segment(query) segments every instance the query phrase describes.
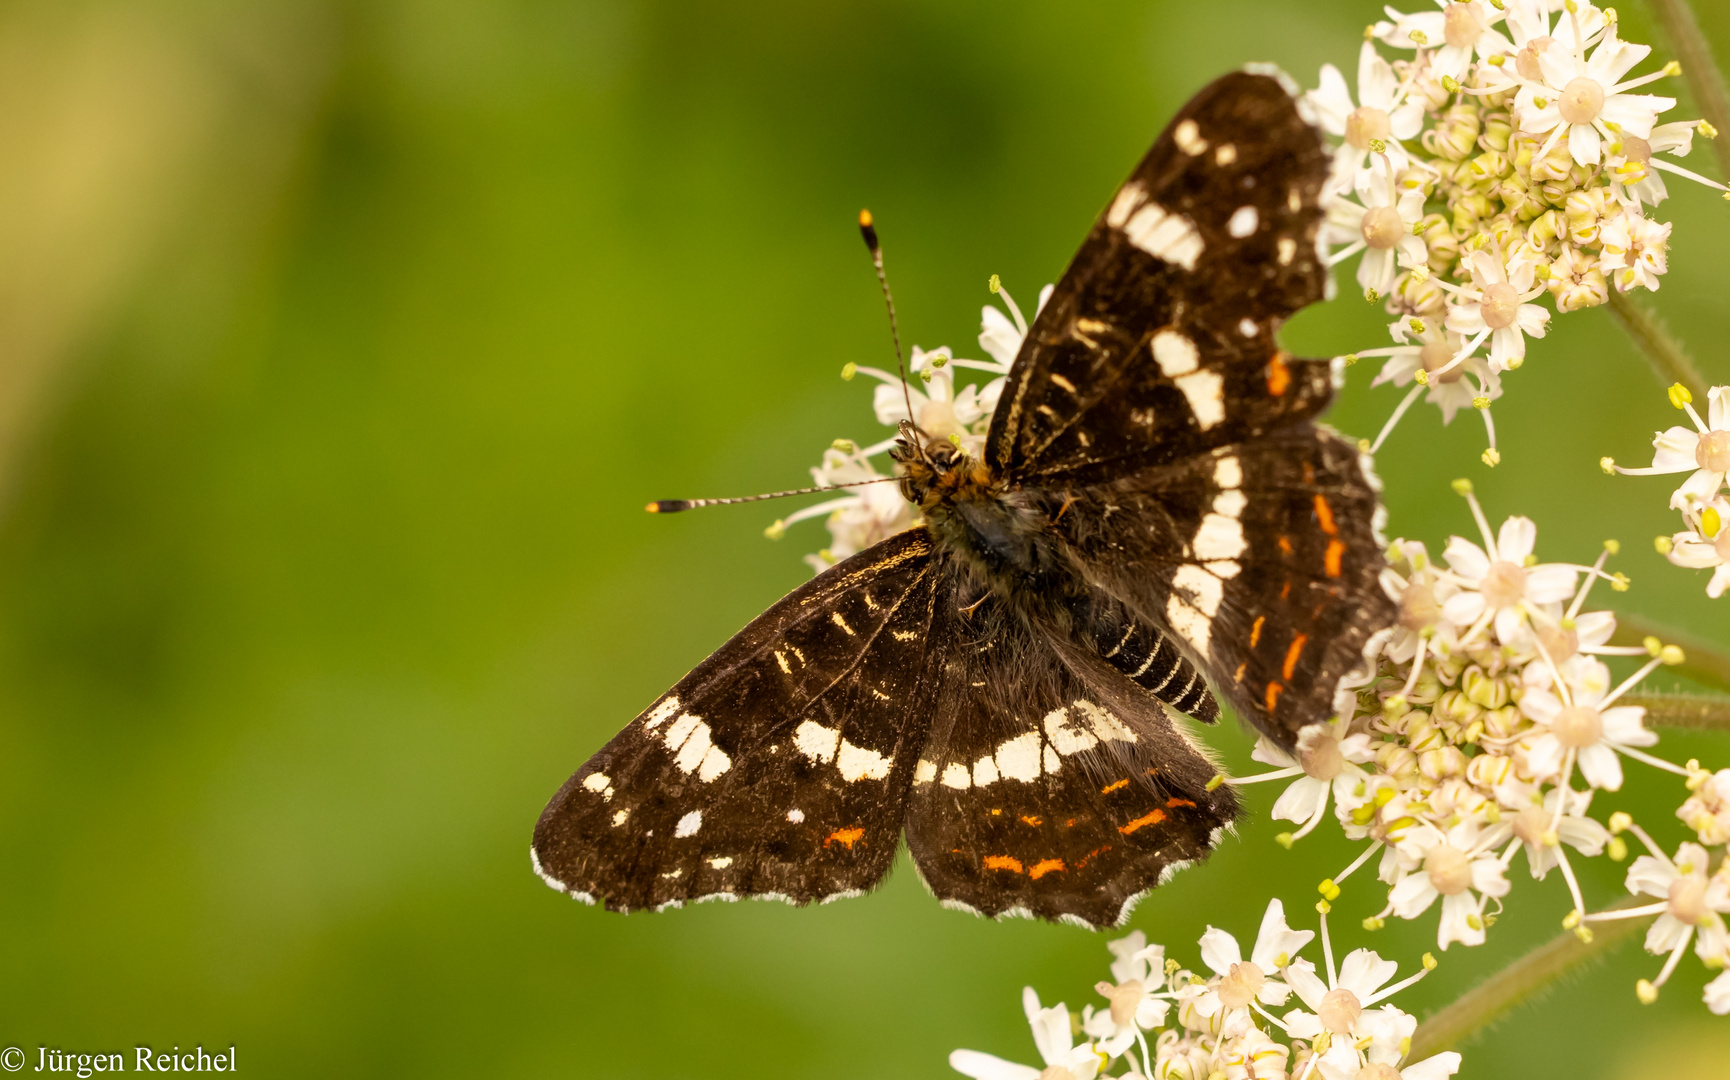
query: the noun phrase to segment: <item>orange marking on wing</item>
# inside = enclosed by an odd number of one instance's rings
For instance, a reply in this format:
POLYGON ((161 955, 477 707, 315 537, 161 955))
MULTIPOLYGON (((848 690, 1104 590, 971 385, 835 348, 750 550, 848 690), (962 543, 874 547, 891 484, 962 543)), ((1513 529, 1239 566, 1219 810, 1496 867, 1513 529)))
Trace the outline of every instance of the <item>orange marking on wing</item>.
POLYGON ((838 830, 830 834, 823 842, 826 849, 833 842, 837 842, 846 846, 849 851, 853 848, 854 844, 863 837, 865 830, 859 827, 838 830))
POLYGON ((1142 817, 1133 820, 1118 829, 1120 833, 1127 835, 1145 826, 1156 825, 1165 819, 1166 815, 1164 810, 1156 808, 1142 817))
POLYGON ((1061 859, 1047 859, 1039 862, 1029 869, 1026 874, 1032 879, 1037 879, 1047 873, 1067 870, 1067 868, 1061 859))
POLYGON ((1324 569, 1326 576, 1336 578, 1341 577, 1343 566, 1343 555, 1345 551, 1345 544, 1337 538, 1330 540, 1324 556, 1324 569))
POLYGON ((1270 395, 1277 397, 1282 396, 1289 387, 1292 380, 1291 372, 1285 362, 1286 353, 1280 352, 1273 356, 1268 365, 1267 384, 1270 395))
POLYGON ((1129 783, 1128 779, 1120 779, 1110 784, 1101 790, 1101 794, 1108 794, 1116 790, 1126 787, 1129 783))
POLYGON ((1018 874, 1023 873, 1023 864, 1018 860, 1009 856, 986 856, 983 861, 984 867, 988 869, 1001 870, 1008 870, 1018 874))
POLYGON ((1259 640, 1265 621, 1265 616, 1257 616, 1253 624, 1249 642, 1250 648, 1254 649, 1258 644, 1259 640))
POLYGON ((1265 706, 1268 713, 1274 712, 1278 697, 1285 687, 1277 682, 1271 682, 1267 684, 1265 696, 1265 706))
POLYGON ((1193 801, 1181 798, 1174 797, 1167 800, 1166 807, 1171 808, 1184 807, 1195 808, 1197 804, 1193 801))
POLYGON ((1247 661, 1239 664, 1234 674, 1234 682, 1241 682, 1246 674, 1247 668, 1247 661))
POLYGON ((1079 870, 1085 867, 1086 863, 1102 853, 1111 849, 1112 845, 1107 844, 1095 849, 1081 859, 1077 861, 1075 869, 1079 870))
POLYGON ((1291 591, 1291 582, 1288 578, 1281 589, 1280 598, 1282 601, 1288 599, 1291 591))
POLYGON ((1330 536, 1337 536, 1338 532, 1331 507, 1323 494, 1317 493, 1314 497, 1314 508, 1320 527, 1324 533, 1330 536))
POLYGON ((1287 681, 1291 680, 1301 653, 1307 641, 1307 634, 1299 633, 1294 638, 1286 654, 1282 670, 1283 676, 1287 681))
POLYGON ((1281 535, 1278 539, 1278 545, 1283 555, 1291 555, 1293 552, 1293 547, 1288 537, 1281 535))
POLYGON ((1043 823, 1043 819, 1034 815, 1022 815, 1020 818, 1021 821, 1031 826, 1037 827, 1043 823))

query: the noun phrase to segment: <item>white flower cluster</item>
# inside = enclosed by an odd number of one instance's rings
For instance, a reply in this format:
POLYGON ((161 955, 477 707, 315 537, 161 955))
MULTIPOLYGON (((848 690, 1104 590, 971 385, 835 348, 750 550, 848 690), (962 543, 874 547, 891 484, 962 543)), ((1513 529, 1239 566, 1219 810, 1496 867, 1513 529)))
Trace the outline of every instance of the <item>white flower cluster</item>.
POLYGON ((1730 462, 1730 386, 1713 387, 1709 392, 1707 418, 1703 420, 1692 404, 1692 394, 1679 383, 1668 390, 1671 403, 1685 412, 1694 427, 1675 426, 1654 435, 1654 460, 1651 468, 1620 468, 1608 456, 1600 462, 1606 472, 1639 475, 1690 473, 1671 496, 1670 506, 1682 514, 1684 529, 1672 535, 1656 538, 1656 549, 1678 567, 1714 570, 1705 589, 1709 598, 1720 598, 1730 586, 1730 462))
POLYGON ((1663 171, 1724 189, 1658 154, 1687 155, 1695 132, 1716 137, 1704 121, 1657 124, 1675 99, 1630 91, 1679 71, 1675 66, 1629 78, 1652 49, 1620 40, 1615 12, 1583 0, 1436 0, 1440 11, 1391 15, 1367 30, 1358 65, 1356 100, 1339 70, 1328 64, 1308 98, 1325 130, 1338 139, 1324 245, 1345 245, 1328 257, 1334 265, 1362 252, 1356 280, 1370 301, 1386 300, 1395 346, 1361 350, 1345 358, 1386 357, 1375 384, 1413 385, 1372 447, 1377 448, 1424 391, 1448 423, 1467 405, 1484 412, 1489 442, 1485 463, 1500 461, 1487 409, 1502 394, 1501 375, 1523 364, 1527 338, 1544 337, 1551 312, 1536 302, 1547 292, 1559 313, 1605 304, 1611 290, 1658 289, 1672 226, 1650 219, 1645 210, 1666 198, 1663 171), (1399 55, 1391 61, 1380 54, 1377 43, 1399 55))
POLYGON ((1427 953, 1421 971, 1390 986, 1398 966, 1365 948, 1350 952, 1336 968, 1327 923, 1327 902, 1318 905, 1325 970, 1297 955, 1317 934, 1289 929, 1279 900, 1270 902, 1247 960, 1233 935, 1210 926, 1198 941, 1206 975, 1186 969, 1138 931, 1110 943, 1112 980, 1095 985, 1106 1006, 1086 1006, 1076 1019, 1063 1003, 1043 1008, 1031 986, 1023 991, 1024 1007, 1044 1068, 1020 1064, 973 1050, 957 1050, 949 1057, 952 1068, 977 1080, 1090 1080, 1103 1075, 1171 1080, 1443 1080, 1458 1071, 1462 1057, 1452 1050, 1405 1065, 1417 1019, 1387 1002, 1436 966, 1427 953))
MULTIPOLYGON (((861 374, 879 380, 873 395, 877 421, 892 428, 910 419, 930 438, 949 440, 976 458, 982 456, 987 431, 1007 374, 1029 328, 1026 318, 996 275, 991 276, 989 290, 1003 299, 1008 314, 991 305, 983 307, 979 344, 991 360, 957 358, 947 346, 927 351, 914 344, 911 351, 911 376, 905 388, 896 373, 848 363, 841 376, 849 381, 861 374), (956 388, 955 369, 981 370, 993 376, 987 383, 956 388)), ((854 488, 848 494, 804 508, 770 525, 764 532, 772 539, 780 539, 789 524, 822 516, 832 537, 829 546, 804 558, 817 574, 839 561, 918 522, 917 510, 903 498, 899 484, 877 483, 854 488)), ((815 485, 824 488, 888 478, 892 473, 878 471, 873 459, 886 453, 895 442, 893 437, 862 446, 850 439, 837 439, 825 453, 822 464, 811 470, 815 485)), ((1039 294, 1039 308, 1043 308, 1054 287, 1047 285, 1039 294)))
MULTIPOLYGON (((1388 888, 1387 905, 1364 925, 1377 930, 1388 917, 1418 919, 1440 902, 1437 946, 1481 944, 1512 886, 1508 874, 1520 854, 1534 879, 1559 869, 1574 903, 1562 924, 1589 939, 1591 921, 1665 911, 1647 946, 1672 955, 1660 978, 1639 991, 1646 997, 1668 977, 1694 929, 1698 954, 1711 967, 1730 963, 1721 915, 1730 911, 1730 869, 1707 883, 1707 846, 1721 850, 1730 833, 1730 769, 1713 776, 1691 761, 1680 767, 1646 752, 1659 738, 1644 726, 1644 708, 1617 703, 1658 665, 1683 661, 1680 650, 1649 639, 1644 646, 1610 646, 1616 620, 1610 612, 1583 610, 1593 583, 1601 578, 1624 590, 1627 579, 1602 570, 1612 542, 1592 566, 1537 562, 1533 522, 1513 516, 1494 532, 1464 481, 1455 486, 1466 497, 1484 542, 1452 537, 1438 565, 1419 542, 1395 541, 1382 584, 1399 605, 1398 623, 1380 642, 1379 674, 1366 685, 1342 693, 1336 718, 1306 730, 1295 758, 1263 738, 1252 755, 1274 771, 1220 782, 1242 784, 1295 778, 1273 806, 1273 817, 1303 823, 1277 839, 1287 847, 1332 815, 1348 838, 1369 842, 1346 870, 1320 884, 1324 899, 1336 899, 1343 881, 1379 854, 1375 871, 1388 888), (1596 794, 1621 789, 1625 758, 1685 777, 1691 795, 1677 814, 1698 833, 1671 859, 1624 813, 1601 821, 1590 813, 1596 794), (1589 914, 1570 859, 1581 857, 1627 858, 1629 830, 1648 848, 1626 878, 1629 892, 1665 897, 1657 906, 1589 914), (1638 670, 1616 683, 1603 657, 1647 656, 1638 670)), ((1713 1011, 1730 1012, 1730 975, 1706 994, 1713 1011)))

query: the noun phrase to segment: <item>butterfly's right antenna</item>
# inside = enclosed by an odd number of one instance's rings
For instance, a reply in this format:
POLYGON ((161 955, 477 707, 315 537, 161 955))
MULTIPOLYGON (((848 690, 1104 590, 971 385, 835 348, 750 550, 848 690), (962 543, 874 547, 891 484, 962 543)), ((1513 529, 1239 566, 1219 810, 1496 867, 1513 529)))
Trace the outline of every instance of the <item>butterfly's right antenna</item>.
MULTIPOLYGON (((898 327, 891 291, 887 280, 880 241, 874 226, 874 219, 868 209, 861 209, 859 216, 859 225, 862 236, 870 252, 886 305, 894 348, 897 358, 897 365, 909 417, 917 431, 917 420, 911 402, 909 384, 898 336, 898 327)), ((926 456, 922 439, 915 439, 916 451, 922 457, 926 456)))

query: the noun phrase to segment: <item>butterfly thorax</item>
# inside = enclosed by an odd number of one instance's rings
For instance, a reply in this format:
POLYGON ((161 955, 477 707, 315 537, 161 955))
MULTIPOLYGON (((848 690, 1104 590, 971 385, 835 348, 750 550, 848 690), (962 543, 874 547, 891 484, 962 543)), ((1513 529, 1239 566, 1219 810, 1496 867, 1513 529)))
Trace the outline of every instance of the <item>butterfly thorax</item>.
POLYGON ((895 456, 903 468, 902 485, 905 496, 918 507, 934 540, 977 574, 994 592, 1006 597, 1047 599, 1070 592, 1074 578, 1045 510, 993 474, 985 463, 951 446, 939 443, 918 454, 903 446, 895 456))

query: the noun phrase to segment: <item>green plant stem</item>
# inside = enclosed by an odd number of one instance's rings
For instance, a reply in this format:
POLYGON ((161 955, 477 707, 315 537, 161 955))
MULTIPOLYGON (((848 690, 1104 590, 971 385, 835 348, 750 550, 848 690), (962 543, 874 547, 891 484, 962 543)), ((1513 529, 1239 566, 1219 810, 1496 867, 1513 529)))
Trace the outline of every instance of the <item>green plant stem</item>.
POLYGON ((1682 67, 1682 72, 1702 117, 1718 130, 1720 136, 1711 142, 1724 176, 1730 177, 1730 92, 1717 65, 1711 48, 1686 0, 1649 0, 1649 5, 1682 67))
POLYGON ((1615 319, 1648 360, 1661 382, 1667 385, 1679 382, 1690 391, 1696 400, 1706 400, 1707 384, 1679 342, 1669 334, 1656 314, 1644 303, 1636 300, 1612 287, 1608 295, 1608 306, 1615 319))
POLYGON ((1618 614, 1616 630, 1610 641, 1616 645, 1639 645, 1648 637, 1655 637, 1666 644, 1675 644, 1683 650, 1686 658, 1683 663, 1666 669, 1713 688, 1730 692, 1730 657, 1722 647, 1665 626, 1639 615, 1618 614))
POLYGON ((1643 707, 1646 711, 1645 719, 1648 725, 1671 728, 1708 731, 1730 732, 1730 699, 1705 697, 1680 694, 1629 694, 1617 700, 1616 704, 1643 707))
MULTIPOLYGON (((1566 932, 1517 960, 1423 1021, 1414 1033, 1408 1061, 1419 1061, 1468 1041, 1515 1008, 1530 1001, 1551 984, 1608 954, 1645 925, 1645 918, 1627 918, 1592 924, 1593 937, 1590 943, 1581 942, 1573 931, 1566 932)), ((1616 907, 1631 906, 1645 898, 1627 900, 1616 907)))

